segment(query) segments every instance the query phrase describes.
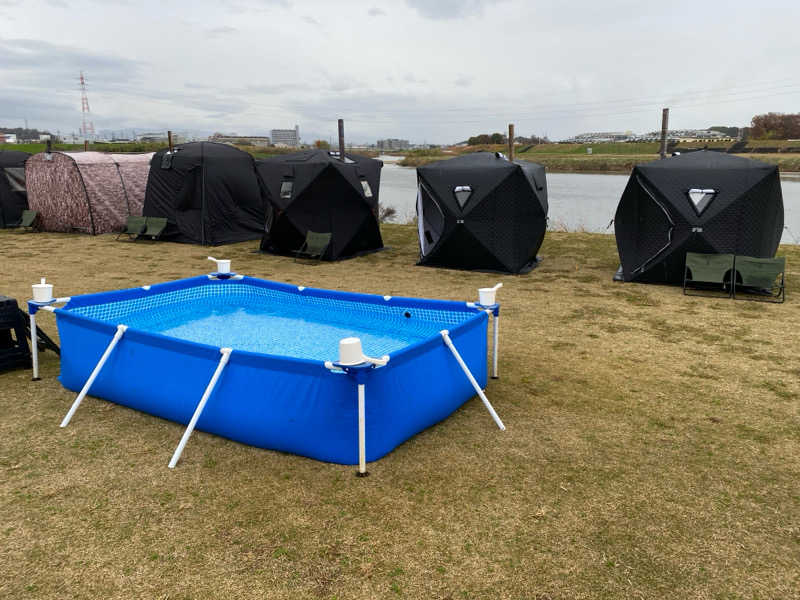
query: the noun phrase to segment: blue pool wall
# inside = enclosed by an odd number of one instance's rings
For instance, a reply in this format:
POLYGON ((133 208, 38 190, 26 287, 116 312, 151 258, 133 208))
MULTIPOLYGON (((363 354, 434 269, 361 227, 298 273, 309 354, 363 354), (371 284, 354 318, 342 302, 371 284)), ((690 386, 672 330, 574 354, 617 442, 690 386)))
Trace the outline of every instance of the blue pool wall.
MULTIPOLYGON (((252 445, 342 464, 358 463, 356 382, 347 375, 325 369, 323 362, 233 350, 230 361, 197 424, 200 430, 252 445)), ((60 382, 71 391, 79 391, 115 333, 116 325, 70 312, 77 307, 128 300, 197 286, 250 284, 269 287, 304 296, 338 299, 367 305, 463 313, 461 324, 441 326, 450 330, 452 340, 482 388, 487 382, 487 315, 458 302, 383 297, 308 288, 300 291, 294 286, 250 278, 237 281, 218 281, 200 277, 152 286, 148 291, 141 288, 74 297, 66 307, 55 311, 62 345, 60 382)), ((377 460, 414 435, 448 416, 475 394, 473 389, 439 335, 391 354, 389 365, 371 371, 366 383, 366 435, 367 461, 377 460)), ((219 361, 219 348, 129 328, 92 386, 91 395, 183 424, 189 421, 219 361)))

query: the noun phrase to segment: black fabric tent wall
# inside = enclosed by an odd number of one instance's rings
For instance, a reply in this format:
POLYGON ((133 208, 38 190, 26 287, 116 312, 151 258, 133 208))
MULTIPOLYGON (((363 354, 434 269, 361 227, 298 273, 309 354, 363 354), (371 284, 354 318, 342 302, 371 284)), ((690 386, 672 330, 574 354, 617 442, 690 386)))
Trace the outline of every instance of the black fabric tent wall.
POLYGON ((332 234, 328 249, 322 258, 326 260, 339 260, 383 248, 378 217, 380 174, 383 165, 382 161, 356 155, 346 155, 346 162, 341 161, 337 155, 324 150, 311 150, 257 161, 257 169, 268 191, 271 205, 268 213, 261 245, 263 251, 281 254, 291 254, 302 246, 308 231, 332 234))
POLYGON ((615 232, 624 281, 679 283, 683 281, 686 252, 715 253, 730 253, 763 258, 774 257, 783 232, 784 212, 778 166, 717 152, 700 151, 635 166, 621 198, 615 216, 615 232))
POLYGON ((462 269, 522 273, 530 271, 537 263, 537 254, 546 233, 548 206, 545 170, 541 165, 525 161, 510 162, 502 154, 479 152, 417 168, 418 182, 417 212, 420 244, 420 265, 462 269))
POLYGON ((143 216, 166 217, 169 223, 162 238, 173 241, 215 245, 261 238, 268 203, 265 190, 256 172, 254 159, 251 155, 228 145, 210 142, 195 142, 176 146, 171 154, 167 148, 156 153, 152 160, 146 189, 143 216))
POLYGON ((12 226, 19 223, 23 211, 28 208, 27 193, 25 187, 25 163, 30 154, 25 152, 0 150, 0 228, 12 226))

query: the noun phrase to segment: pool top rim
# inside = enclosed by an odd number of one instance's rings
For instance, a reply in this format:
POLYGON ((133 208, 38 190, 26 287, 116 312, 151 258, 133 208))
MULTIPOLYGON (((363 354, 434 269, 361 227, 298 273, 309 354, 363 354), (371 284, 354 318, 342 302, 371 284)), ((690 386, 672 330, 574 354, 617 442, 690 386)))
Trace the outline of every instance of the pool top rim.
MULTIPOLYGON (((389 296, 301 286, 243 275, 228 279, 218 279, 208 275, 198 276, 131 288, 98 292, 72 296, 64 306, 56 308, 53 312, 58 316, 106 329, 112 334, 118 324, 124 324, 124 319, 116 323, 72 312, 76 308, 106 304, 206 285, 251 285, 268 288, 307 297, 333 298, 360 304, 389 305, 461 313, 465 314, 465 319, 456 325, 442 326, 442 330, 447 330, 453 335, 483 319, 488 319, 484 308, 476 306, 474 302, 389 296)), ((221 347, 129 326, 128 330, 138 337, 173 346, 184 346, 187 350, 220 352, 221 347)), ((231 356, 269 359, 287 361, 317 367, 328 362, 323 360, 288 356, 284 354, 273 354, 233 348, 231 356)), ((411 354, 441 338, 438 333, 388 353, 390 358, 396 360, 411 354)), ((328 360, 336 360, 335 356, 328 360)))

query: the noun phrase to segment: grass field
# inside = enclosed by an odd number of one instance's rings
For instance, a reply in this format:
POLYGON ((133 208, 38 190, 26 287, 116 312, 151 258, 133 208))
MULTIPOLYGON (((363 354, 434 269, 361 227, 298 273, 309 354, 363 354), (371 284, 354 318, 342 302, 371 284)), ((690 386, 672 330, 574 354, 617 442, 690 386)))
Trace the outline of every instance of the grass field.
MULTIPOLYGON (((165 466, 184 429, 179 425, 88 397, 67 430, 57 426, 75 396, 59 386, 57 357, 44 353, 40 383, 21 370, 0 376, 0 598, 496 598, 548 600, 582 598, 800 598, 800 367, 799 247, 781 247, 789 265, 787 302, 783 305, 688 297, 675 287, 612 283, 617 260, 613 236, 548 232, 541 266, 526 276, 503 276, 414 267, 417 251, 414 227, 388 224, 382 229, 390 250, 341 263, 309 265, 255 253, 256 241, 228 246, 213 252, 232 259, 237 272, 299 284, 385 294, 474 300, 476 288, 502 280, 501 380, 490 382, 486 392, 509 429, 500 433, 477 398, 371 466, 369 479, 355 478, 353 468, 257 449, 196 431, 175 471, 165 466)), ((113 242, 113 237, 2 232, 1 293, 27 299, 31 283, 46 275, 61 295, 137 286, 206 272, 208 249, 191 245, 113 242)), ((53 316, 40 312, 43 329, 54 334, 53 316)))

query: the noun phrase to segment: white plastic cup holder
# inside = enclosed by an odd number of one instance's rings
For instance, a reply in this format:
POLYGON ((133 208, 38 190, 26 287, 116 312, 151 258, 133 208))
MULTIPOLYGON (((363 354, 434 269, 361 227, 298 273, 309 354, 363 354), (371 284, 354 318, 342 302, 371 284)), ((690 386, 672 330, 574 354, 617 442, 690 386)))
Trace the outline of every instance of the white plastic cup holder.
POLYGON ((496 293, 498 289, 502 287, 503 283, 499 283, 491 288, 479 288, 479 304, 486 306, 490 306, 496 303, 496 293))
POLYGON ((53 285, 46 283, 46 278, 41 278, 40 283, 32 285, 33 300, 36 302, 45 303, 52 301, 53 297, 53 285))
POLYGON ((231 260, 223 259, 217 259, 213 257, 209 256, 207 259, 216 263, 216 272, 225 274, 231 272, 231 260))
POLYGON ((340 340, 339 347, 339 364, 346 365, 357 365, 365 362, 365 358, 363 352, 361 340, 356 337, 348 337, 340 340))

